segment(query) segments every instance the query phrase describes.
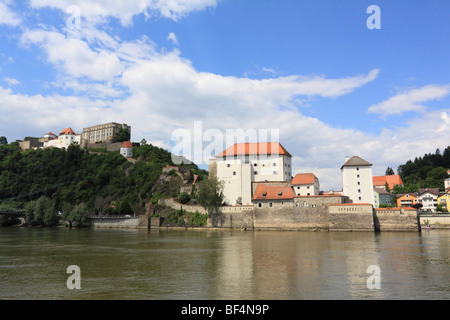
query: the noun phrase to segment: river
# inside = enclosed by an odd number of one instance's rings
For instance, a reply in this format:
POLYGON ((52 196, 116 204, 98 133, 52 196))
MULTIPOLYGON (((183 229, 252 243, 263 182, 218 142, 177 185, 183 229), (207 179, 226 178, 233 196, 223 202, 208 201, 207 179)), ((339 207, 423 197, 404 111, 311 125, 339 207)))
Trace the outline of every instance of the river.
POLYGON ((0 299, 89 300, 95 299, 146 300, 310 300, 423 299, 450 300, 450 230, 428 230, 421 233, 411 232, 276 232, 224 230, 156 230, 108 229, 24 228, 0 228, 0 299), (68 280, 73 275, 79 276, 70 283, 79 283, 80 289, 69 289, 68 280), (78 266, 79 273, 68 272, 68 266, 78 266))

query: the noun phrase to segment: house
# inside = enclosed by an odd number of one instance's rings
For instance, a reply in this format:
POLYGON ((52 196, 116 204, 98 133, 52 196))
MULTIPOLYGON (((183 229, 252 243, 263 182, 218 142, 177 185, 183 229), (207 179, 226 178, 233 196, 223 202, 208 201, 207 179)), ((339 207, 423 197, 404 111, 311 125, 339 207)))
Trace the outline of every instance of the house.
POLYGON ((448 178, 444 180, 444 186, 446 191, 450 190, 450 178, 448 178))
POLYGON ((365 203, 374 204, 373 181, 372 168, 372 164, 357 156, 353 156, 352 158, 346 157, 345 162, 342 166, 341 169, 343 188, 343 195, 348 197, 355 203, 365 203))
POLYGON ((257 208, 282 208, 280 207, 293 208, 293 199, 295 195, 291 187, 289 186, 270 186, 263 184, 258 184, 258 185, 254 194, 252 200, 255 204, 257 208))
POLYGON ((383 189, 374 187, 374 207, 379 209, 380 205, 391 205, 391 194, 385 190, 383 189))
POLYGON ((401 178, 400 175, 386 175, 384 176, 374 176, 373 179, 373 184, 374 188, 382 189, 385 190, 386 188, 386 182, 388 185, 389 190, 393 190, 393 189, 396 185, 403 186, 403 183, 401 178))
POLYGON ((440 204, 442 208, 443 209, 447 209, 445 210, 450 211, 450 191, 447 191, 447 192, 443 194, 438 197, 437 202, 438 206, 440 204))
POLYGON ((120 148, 120 154, 126 158, 131 158, 132 156, 132 149, 133 147, 130 141, 127 141, 123 142, 120 148))
POLYGON ((50 140, 48 140, 43 143, 43 147, 46 148, 50 147, 63 148, 67 148, 72 144, 76 144, 80 145, 81 143, 81 136, 80 134, 76 134, 71 128, 67 128, 63 130, 62 130, 60 134, 57 136, 51 133, 51 132, 46 134, 46 137, 50 140))
POLYGON ((404 194, 398 194, 397 197, 397 206, 400 207, 410 207, 418 204, 418 199, 417 194, 413 193, 408 193, 404 194))
POLYGON ((320 186, 317 177, 312 173, 301 173, 303 174, 298 174, 291 180, 291 185, 296 196, 307 195, 319 195, 320 186))
POLYGON ((418 202, 423 205, 422 206, 422 211, 424 211, 435 212, 438 203, 438 199, 440 194, 439 192, 439 188, 426 188, 424 189, 419 189, 418 198, 418 202))
POLYGON ((292 180, 291 171, 291 160, 292 156, 279 142, 268 142, 266 143, 237 143, 225 150, 214 158, 210 160, 210 171, 217 177, 219 181, 223 181, 224 185, 223 191, 225 204, 230 205, 252 205, 252 185, 260 183, 271 182, 282 182, 288 186, 292 180))

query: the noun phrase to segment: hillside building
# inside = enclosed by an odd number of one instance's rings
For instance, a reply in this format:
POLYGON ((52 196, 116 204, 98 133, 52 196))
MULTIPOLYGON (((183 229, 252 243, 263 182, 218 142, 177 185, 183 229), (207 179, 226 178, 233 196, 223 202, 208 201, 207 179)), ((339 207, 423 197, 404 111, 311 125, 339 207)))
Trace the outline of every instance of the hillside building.
POLYGON ((127 129, 131 133, 131 127, 126 124, 121 124, 114 122, 109 122, 111 123, 102 124, 85 128, 83 129, 82 138, 83 142, 85 142, 89 144, 103 142, 113 142, 120 129, 127 129))
POLYGON ((419 189, 418 197, 418 203, 423 205, 422 206, 422 211, 435 212, 436 212, 436 208, 438 204, 438 199, 440 195, 439 190, 439 188, 426 188, 424 189, 419 189))
POLYGON ((62 130, 60 134, 57 136, 50 132, 43 136, 49 139, 49 140, 43 142, 43 147, 46 148, 50 147, 63 148, 67 148, 72 144, 76 144, 80 145, 81 143, 81 136, 80 134, 76 134, 71 128, 67 128, 63 130, 62 130))
POLYGON ((123 142, 120 148, 120 154, 126 158, 131 158, 132 156, 132 149, 133 147, 130 141, 127 141, 123 142))
POLYGON ((373 184, 374 188, 376 188, 385 190, 386 188, 386 183, 391 192, 396 185, 403 186, 403 183, 401 178, 400 175, 386 175, 384 176, 374 176, 373 179, 373 184))

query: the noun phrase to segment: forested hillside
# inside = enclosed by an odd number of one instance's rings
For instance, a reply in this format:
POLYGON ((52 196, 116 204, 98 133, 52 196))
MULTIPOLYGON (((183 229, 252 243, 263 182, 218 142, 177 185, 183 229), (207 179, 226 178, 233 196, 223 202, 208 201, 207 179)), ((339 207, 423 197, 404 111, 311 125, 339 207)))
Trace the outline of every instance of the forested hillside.
MULTIPOLYGON (((71 146, 67 149, 52 148, 22 151, 17 142, 7 145, 0 145, 0 207, 26 208, 26 206, 34 206, 35 210, 30 211, 39 212, 38 208, 47 206, 56 211, 72 212, 76 213, 81 210, 93 214, 143 212, 146 202, 151 201, 154 197, 169 196, 177 196, 178 190, 173 188, 161 188, 160 184, 156 183, 162 172, 162 168, 166 165, 173 165, 170 152, 151 145, 145 145, 134 147, 134 157, 140 160, 133 163, 126 159, 117 152, 91 153, 81 149, 77 146, 71 146)), ((194 173, 205 176, 206 172, 198 169, 197 165, 191 164, 186 166, 194 173)))
POLYGON ((421 188, 439 188, 442 192, 444 189, 444 179, 448 178, 447 170, 450 170, 450 145, 442 153, 438 148, 435 153, 430 153, 426 154, 421 157, 417 157, 413 160, 408 160, 405 164, 398 166, 398 173, 401 177, 405 186, 402 188, 397 187, 394 191, 396 193, 417 192, 421 188))

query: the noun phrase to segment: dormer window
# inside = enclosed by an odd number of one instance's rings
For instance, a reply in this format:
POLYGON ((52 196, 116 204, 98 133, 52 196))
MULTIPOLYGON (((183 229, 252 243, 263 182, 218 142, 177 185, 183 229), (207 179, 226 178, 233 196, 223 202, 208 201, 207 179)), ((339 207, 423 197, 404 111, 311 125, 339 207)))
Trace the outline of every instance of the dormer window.
POLYGON ((267 196, 267 192, 264 192, 263 195, 264 197, 267 196))
POLYGON ((283 192, 278 192, 278 196, 282 196, 283 192))

